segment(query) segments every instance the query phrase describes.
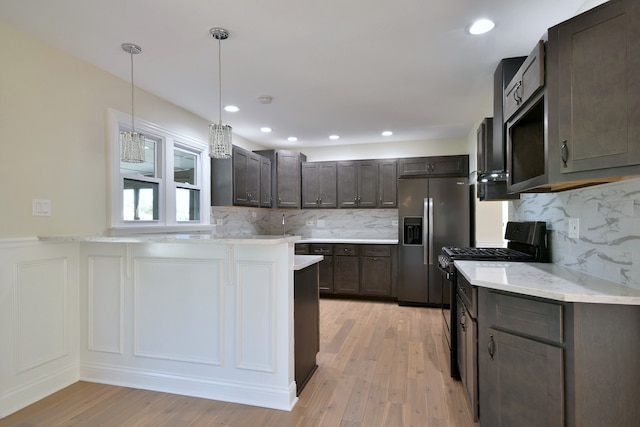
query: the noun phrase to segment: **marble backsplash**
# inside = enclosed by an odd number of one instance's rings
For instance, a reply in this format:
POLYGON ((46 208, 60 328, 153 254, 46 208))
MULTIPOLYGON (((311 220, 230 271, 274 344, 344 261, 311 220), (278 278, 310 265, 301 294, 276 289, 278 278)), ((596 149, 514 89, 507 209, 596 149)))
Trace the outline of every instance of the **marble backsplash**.
POLYGON ((284 209, 277 210, 235 207, 211 207, 211 223, 215 225, 215 234, 221 235, 236 234, 283 234, 282 218, 284 214, 285 222, 284 231, 288 234, 300 235, 306 238, 357 238, 398 239, 398 211, 394 209, 284 209))
POLYGON ((509 220, 536 221, 546 221, 549 233, 552 262, 640 290, 640 178, 557 193, 522 194, 520 200, 509 202, 509 220), (577 238, 569 237, 569 218, 577 218, 579 222, 579 233, 577 238))

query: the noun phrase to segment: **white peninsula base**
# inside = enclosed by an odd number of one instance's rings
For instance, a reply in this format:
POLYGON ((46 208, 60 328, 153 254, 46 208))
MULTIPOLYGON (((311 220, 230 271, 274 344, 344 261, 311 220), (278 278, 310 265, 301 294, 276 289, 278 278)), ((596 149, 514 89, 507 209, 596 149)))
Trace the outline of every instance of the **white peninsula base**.
POLYGON ((80 244, 80 357, 79 376, 81 380, 174 393, 285 410, 291 410, 297 402, 294 374, 293 271, 293 240, 267 239, 170 242, 86 242, 80 244))

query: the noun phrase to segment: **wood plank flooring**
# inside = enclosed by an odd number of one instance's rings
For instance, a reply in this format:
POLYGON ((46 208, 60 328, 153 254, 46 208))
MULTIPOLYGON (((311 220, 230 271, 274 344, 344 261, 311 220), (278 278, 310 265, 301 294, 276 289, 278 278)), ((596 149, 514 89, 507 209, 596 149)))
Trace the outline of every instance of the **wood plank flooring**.
POLYGON ((298 403, 292 412, 281 411, 169 394, 83 382, 76 383, 0 421, 0 427, 28 427, 87 426, 122 427, 171 426, 296 427, 300 426, 339 427, 414 427, 475 426, 465 400, 461 383, 450 379, 442 337, 441 311, 437 309, 399 306, 395 303, 328 299, 320 301, 321 348, 317 360, 319 367, 299 397, 298 403))

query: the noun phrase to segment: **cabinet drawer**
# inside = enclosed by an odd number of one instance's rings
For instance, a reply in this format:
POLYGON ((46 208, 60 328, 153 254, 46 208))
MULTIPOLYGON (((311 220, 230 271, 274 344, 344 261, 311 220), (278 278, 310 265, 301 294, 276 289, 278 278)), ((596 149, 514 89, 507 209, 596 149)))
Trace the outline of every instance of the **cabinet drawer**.
POLYGON ((311 245, 307 244, 295 244, 295 254, 307 254, 311 253, 309 252, 310 248, 308 247, 311 245))
POLYGON ((328 255, 332 255, 333 253, 333 245, 331 244, 311 244, 309 249, 311 254, 328 255))
POLYGON ((364 245, 362 251, 362 255, 369 257, 390 257, 391 253, 390 247, 385 245, 364 245))
POLYGON ((336 244, 334 248, 335 250, 335 255, 348 256, 358 256, 359 254, 359 249, 358 245, 354 244, 336 244))
POLYGON ((489 292, 489 306, 493 308, 489 314, 489 321, 497 327, 530 336, 557 342, 563 342, 563 306, 557 303, 536 300, 494 292, 489 292))

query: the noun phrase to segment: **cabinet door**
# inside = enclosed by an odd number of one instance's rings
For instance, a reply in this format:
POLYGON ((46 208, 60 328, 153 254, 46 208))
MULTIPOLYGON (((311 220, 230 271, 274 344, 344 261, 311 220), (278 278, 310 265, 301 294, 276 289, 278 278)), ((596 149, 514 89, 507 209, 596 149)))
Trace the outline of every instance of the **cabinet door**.
POLYGON ((298 153, 278 150, 276 153, 277 199, 277 207, 283 207, 300 208, 300 163, 298 153))
POLYGON ((247 206, 259 206, 260 188, 260 156, 256 154, 238 147, 234 147, 232 152, 233 162, 233 185, 234 205, 247 206))
POLYGON ((360 283, 359 266, 359 257, 355 256, 334 256, 334 292, 337 294, 347 294, 358 295, 360 291, 359 281, 360 283))
POLYGON ((319 207, 324 208, 337 208, 337 166, 336 162, 320 162, 318 166, 318 193, 319 207))
POLYGON ((337 163, 337 173, 338 207, 343 208, 353 208, 357 207, 358 187, 358 169, 357 162, 353 161, 346 161, 337 163))
POLYGON ((384 296, 389 296, 391 292, 391 257, 376 257, 364 256, 361 260, 362 273, 361 280, 361 295, 384 296))
POLYGON ((566 173, 640 164, 640 87, 637 76, 640 65, 640 45, 639 41, 640 11, 636 1, 612 1, 550 29, 557 32, 558 42, 558 120, 560 152, 561 157, 560 172, 566 173))
POLYGON ((545 70, 544 41, 539 41, 536 46, 524 62, 505 90, 504 95, 504 120, 505 122, 523 106, 538 90, 544 86, 545 76, 545 70))
POLYGON ((334 277, 333 256, 325 255, 324 259, 319 263, 319 289, 320 293, 325 294, 334 294, 334 277))
POLYGON ((272 194, 271 196, 272 187, 271 176, 272 178, 271 160, 263 156, 260 156, 260 206, 263 207, 267 207, 267 208, 272 206, 272 194))
POLYGON ((319 264, 319 289, 322 294, 331 294, 334 292, 333 263, 333 244, 309 244, 309 253, 316 255, 323 255, 324 259, 319 264))
POLYGON ((246 180, 247 190, 247 205, 252 206, 259 206, 260 202, 260 193, 261 195, 260 183, 261 169, 260 156, 250 152, 247 158, 246 180))
POLYGON ((530 426, 551 427, 564 425, 563 349, 551 345, 504 332, 491 328, 483 328, 485 332, 481 333, 478 345, 479 349, 480 405, 480 412, 483 425, 498 426, 530 426))
POLYGON ((377 184, 378 182, 378 162, 374 160, 370 161, 361 161, 357 162, 357 167, 358 195, 357 208, 374 208, 378 206, 377 200, 378 194, 377 184))
POLYGON ((301 164, 301 186, 302 208, 315 208, 319 207, 319 163, 310 163, 306 162, 301 164))
POLYGON ((378 208, 392 208, 397 207, 397 164, 396 160, 379 160, 378 177, 378 208))

